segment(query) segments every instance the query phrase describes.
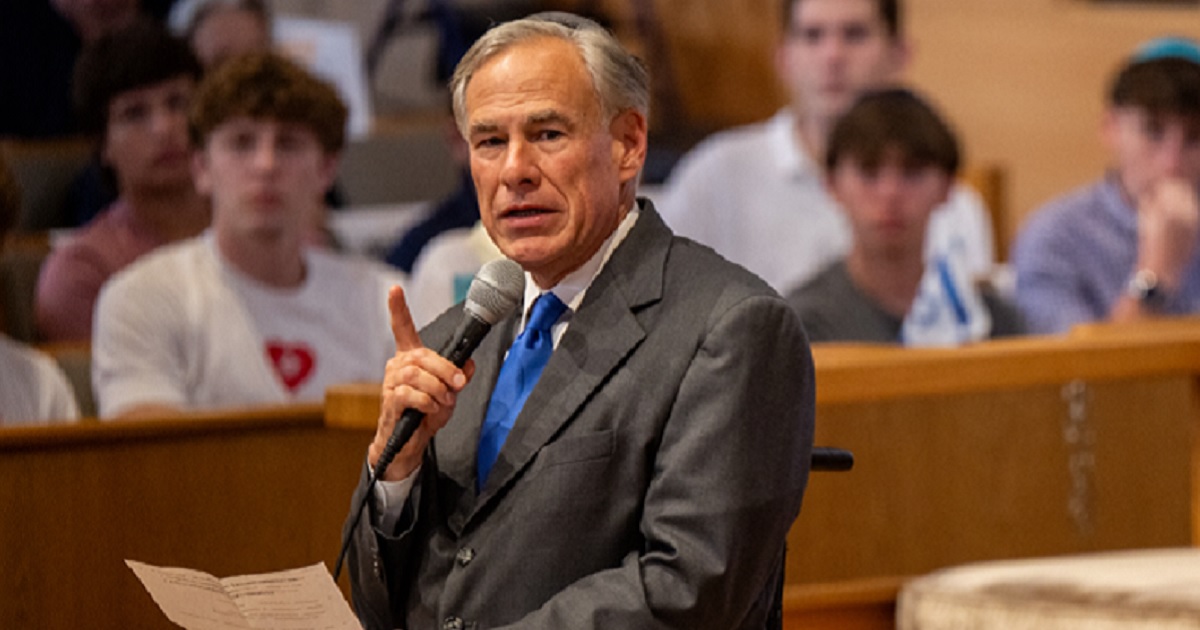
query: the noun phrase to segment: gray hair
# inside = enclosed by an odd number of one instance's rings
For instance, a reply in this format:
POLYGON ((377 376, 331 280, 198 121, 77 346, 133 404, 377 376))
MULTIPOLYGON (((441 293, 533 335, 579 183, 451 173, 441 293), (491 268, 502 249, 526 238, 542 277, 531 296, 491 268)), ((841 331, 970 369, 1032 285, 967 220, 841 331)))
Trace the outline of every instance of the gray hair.
POLYGON ((501 24, 490 29, 470 48, 456 68, 450 83, 455 119, 461 133, 466 136, 466 88, 475 73, 488 61, 516 44, 535 39, 547 37, 560 39, 573 44, 579 52, 591 78, 605 118, 610 119, 622 111, 635 110, 648 118, 650 101, 649 78, 646 68, 639 59, 624 49, 611 33, 593 21, 570 14, 557 12, 544 12, 525 18, 501 24))

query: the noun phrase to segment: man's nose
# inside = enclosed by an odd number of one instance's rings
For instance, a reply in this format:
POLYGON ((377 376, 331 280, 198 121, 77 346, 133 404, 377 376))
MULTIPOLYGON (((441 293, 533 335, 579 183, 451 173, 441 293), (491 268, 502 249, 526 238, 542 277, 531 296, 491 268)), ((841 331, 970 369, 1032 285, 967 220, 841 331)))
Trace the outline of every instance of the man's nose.
POLYGON ((504 158, 501 175, 503 184, 510 189, 514 189, 537 185, 539 173, 536 162, 536 156, 532 144, 523 140, 514 140, 509 142, 504 158))
POLYGON ((1186 130, 1177 124, 1168 127, 1161 141, 1158 145, 1154 159, 1160 175, 1172 177, 1180 177, 1185 175, 1185 169, 1188 162, 1189 154, 1195 151, 1189 151, 1189 144, 1186 130))
POLYGON ((842 63, 846 56, 848 45, 844 37, 838 34, 830 34, 823 39, 821 43, 821 57, 828 63, 842 63))
POLYGON ((277 151, 274 142, 268 139, 263 139, 259 138, 256 142, 253 149, 251 165, 255 168, 261 170, 271 170, 276 166, 278 159, 277 151))
POLYGON ((152 131, 157 134, 169 134, 181 129, 186 129, 186 113, 169 107, 156 107, 152 109, 150 122, 152 131))
POLYGON ((889 200, 896 198, 902 194, 904 186, 905 178, 903 173, 893 169, 884 169, 877 174, 876 181, 876 192, 881 198, 889 200))

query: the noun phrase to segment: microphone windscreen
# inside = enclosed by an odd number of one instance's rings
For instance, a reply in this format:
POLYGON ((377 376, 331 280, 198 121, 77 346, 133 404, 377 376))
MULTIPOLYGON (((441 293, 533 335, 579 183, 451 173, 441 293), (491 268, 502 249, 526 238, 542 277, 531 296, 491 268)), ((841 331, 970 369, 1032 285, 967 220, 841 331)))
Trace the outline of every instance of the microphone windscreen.
POLYGON ((485 263, 469 286, 465 302, 465 309, 490 326, 502 319, 512 312, 523 299, 525 276, 523 271, 517 263, 505 257, 485 263))

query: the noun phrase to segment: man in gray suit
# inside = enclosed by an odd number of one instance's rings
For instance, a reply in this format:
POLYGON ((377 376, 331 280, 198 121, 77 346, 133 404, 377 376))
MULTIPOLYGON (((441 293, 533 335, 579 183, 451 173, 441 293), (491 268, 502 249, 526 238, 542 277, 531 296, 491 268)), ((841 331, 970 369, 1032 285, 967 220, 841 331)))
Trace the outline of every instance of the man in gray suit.
MULTIPOLYGON (((786 533, 798 513, 809 470, 814 414, 812 358, 801 326, 790 307, 760 279, 693 242, 673 236, 648 201, 636 199, 636 184, 646 156, 648 92, 645 70, 604 29, 573 16, 545 14, 494 27, 465 56, 452 81, 456 119, 470 146, 470 163, 485 227, 501 251, 525 270, 524 310, 497 324, 462 370, 437 354, 463 315, 456 307, 417 335, 398 287, 389 295, 397 353, 387 365, 379 429, 367 455, 372 469, 404 408, 425 412, 423 423, 379 479, 353 538, 350 561, 354 605, 365 628, 594 628, 759 629, 776 625, 786 533), (493 462, 484 456, 493 417, 512 358, 550 293, 566 308, 548 329, 553 351, 493 462)), ((369 488, 369 469, 356 494, 354 506, 369 488)))

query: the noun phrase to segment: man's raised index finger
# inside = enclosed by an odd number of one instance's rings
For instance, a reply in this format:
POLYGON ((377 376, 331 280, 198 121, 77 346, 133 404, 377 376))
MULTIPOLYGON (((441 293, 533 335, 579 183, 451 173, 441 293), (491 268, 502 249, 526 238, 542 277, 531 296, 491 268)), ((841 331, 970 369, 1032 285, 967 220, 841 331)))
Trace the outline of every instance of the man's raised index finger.
POLYGON ((390 323, 397 351, 405 351, 423 346, 406 303, 403 289, 398 285, 393 285, 389 291, 388 296, 388 306, 390 314, 390 323))

